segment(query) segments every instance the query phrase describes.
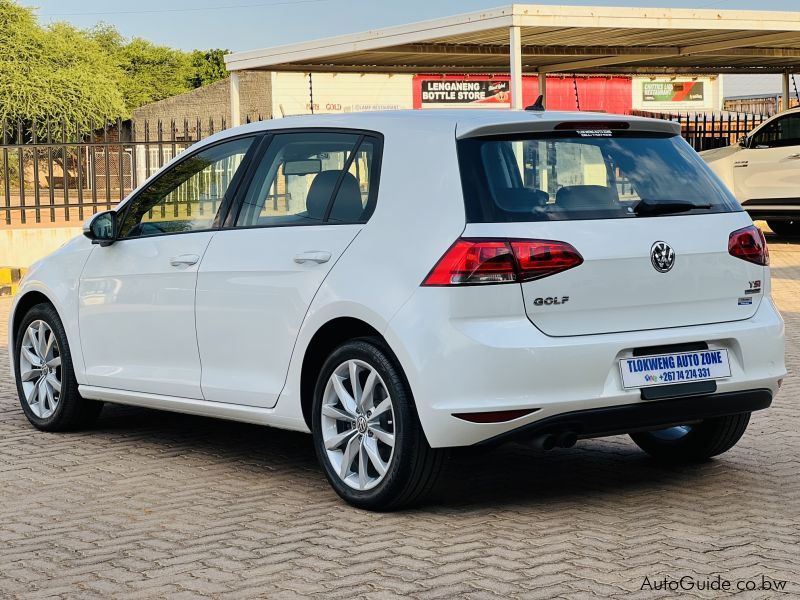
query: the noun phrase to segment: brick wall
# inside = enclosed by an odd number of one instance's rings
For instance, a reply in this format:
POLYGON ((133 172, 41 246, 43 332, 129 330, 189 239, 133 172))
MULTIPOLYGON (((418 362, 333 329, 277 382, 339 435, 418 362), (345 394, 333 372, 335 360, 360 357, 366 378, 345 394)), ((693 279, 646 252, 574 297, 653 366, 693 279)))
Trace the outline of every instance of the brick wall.
MULTIPOLYGON (((183 132, 184 119, 188 119, 190 133, 194 137, 197 119, 201 120, 205 136, 209 121, 213 119, 215 129, 220 130, 223 119, 229 123, 230 119, 230 80, 225 79, 194 90, 134 109, 132 118, 137 142, 145 138, 145 120, 150 122, 150 140, 157 138, 157 124, 160 119, 164 124, 164 137, 169 138, 169 122, 175 119, 179 137, 183 132)), ((253 71, 240 72, 240 108, 242 123, 248 116, 252 119, 263 118, 271 118, 271 81, 269 72, 253 71)))

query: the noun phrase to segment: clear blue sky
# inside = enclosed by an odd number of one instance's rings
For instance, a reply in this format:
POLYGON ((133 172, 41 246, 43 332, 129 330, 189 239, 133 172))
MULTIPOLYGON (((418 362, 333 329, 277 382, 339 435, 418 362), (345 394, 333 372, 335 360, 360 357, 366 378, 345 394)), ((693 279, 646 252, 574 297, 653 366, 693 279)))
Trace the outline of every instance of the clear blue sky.
MULTIPOLYGON (((59 20, 69 21, 79 27, 88 28, 99 22, 111 23, 126 37, 142 37, 157 43, 185 49, 226 48, 235 51, 254 49, 402 24, 510 4, 514 0, 461 0, 457 1, 417 0, 87 0, 75 1, 53 0, 18 0, 21 4, 37 7, 39 16, 43 23, 59 20)), ((781 10, 799 10, 800 0, 621 0, 567 0, 560 2, 552 0, 549 4, 738 9, 781 10)), ((739 95, 780 91, 780 77, 772 75, 728 76, 725 81, 725 95, 739 95)))
MULTIPOLYGON (((186 49, 203 48, 227 48, 233 50, 246 50, 383 27, 510 4, 512 0, 470 0, 448 1, 424 0, 119 0, 83 0, 79 2, 59 0, 21 0, 21 4, 38 7, 41 21, 66 20, 80 27, 90 27, 100 21, 112 24, 126 37, 140 36, 157 43, 186 49)), ((586 0, 568 1, 548 3, 567 5, 656 6, 661 7, 779 10, 798 10, 798 0, 762 0, 756 3, 751 0, 610 0, 600 1, 586 0)))

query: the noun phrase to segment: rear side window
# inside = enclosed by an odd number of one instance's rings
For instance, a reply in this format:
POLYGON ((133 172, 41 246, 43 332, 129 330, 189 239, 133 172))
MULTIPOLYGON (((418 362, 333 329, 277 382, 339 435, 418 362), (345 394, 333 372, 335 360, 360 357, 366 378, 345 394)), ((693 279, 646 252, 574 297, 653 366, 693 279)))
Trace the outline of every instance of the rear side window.
POLYGON ((751 148, 768 148, 800 145, 800 113, 794 113, 781 117, 777 118, 765 125, 754 134, 751 148))
POLYGON ((567 131, 550 133, 464 139, 457 143, 468 222, 514 222, 587 219, 631 218, 656 213, 652 209, 647 212, 637 210, 637 204, 644 202, 648 208, 660 204, 673 207, 664 214, 706 214, 741 210, 735 199, 716 179, 693 149, 679 136, 623 131, 592 130, 588 132, 567 131), (686 203, 703 207, 685 210, 686 203))
POLYGON ((238 227, 333 224, 366 222, 373 207, 376 193, 378 144, 377 139, 356 133, 320 132, 299 132, 275 134, 259 164, 236 221, 238 227))

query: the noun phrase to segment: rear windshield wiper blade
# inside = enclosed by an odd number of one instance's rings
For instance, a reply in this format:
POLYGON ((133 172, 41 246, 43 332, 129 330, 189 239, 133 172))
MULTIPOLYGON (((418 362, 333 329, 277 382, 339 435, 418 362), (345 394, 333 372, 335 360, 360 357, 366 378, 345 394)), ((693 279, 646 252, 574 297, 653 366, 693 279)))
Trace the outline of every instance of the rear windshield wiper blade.
POLYGON ((644 216, 665 214, 685 212, 696 209, 703 209, 707 210, 712 208, 712 204, 697 204, 687 201, 650 201, 643 199, 633 207, 633 212, 638 216, 644 216))

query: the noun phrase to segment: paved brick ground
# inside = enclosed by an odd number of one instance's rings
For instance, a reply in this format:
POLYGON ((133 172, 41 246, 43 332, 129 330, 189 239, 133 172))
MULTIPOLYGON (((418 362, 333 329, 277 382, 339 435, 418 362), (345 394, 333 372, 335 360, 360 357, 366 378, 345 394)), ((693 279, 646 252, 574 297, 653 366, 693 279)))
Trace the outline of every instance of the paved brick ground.
MULTIPOLYGON (((775 295, 787 321, 789 379, 772 409, 756 415, 740 445, 722 457, 699 466, 667 468, 652 463, 624 437, 582 442, 576 448, 544 454, 513 445, 488 453, 461 453, 452 460, 435 502, 424 508, 398 514, 376 515, 348 508, 332 494, 316 464, 308 437, 275 430, 153 411, 108 407, 95 431, 57 436, 36 432, 24 420, 8 377, 6 349, 0 349, 0 597, 249 598, 336 597, 578 598, 593 595, 609 597, 667 597, 641 588, 644 579, 721 576, 730 580, 761 580, 761 575, 788 581, 786 596, 800 597, 800 379, 800 246, 771 240, 775 295)), ((0 333, 3 337, 8 300, 0 300, 0 333)), ((756 591, 738 597, 774 597, 772 592, 756 591)))

